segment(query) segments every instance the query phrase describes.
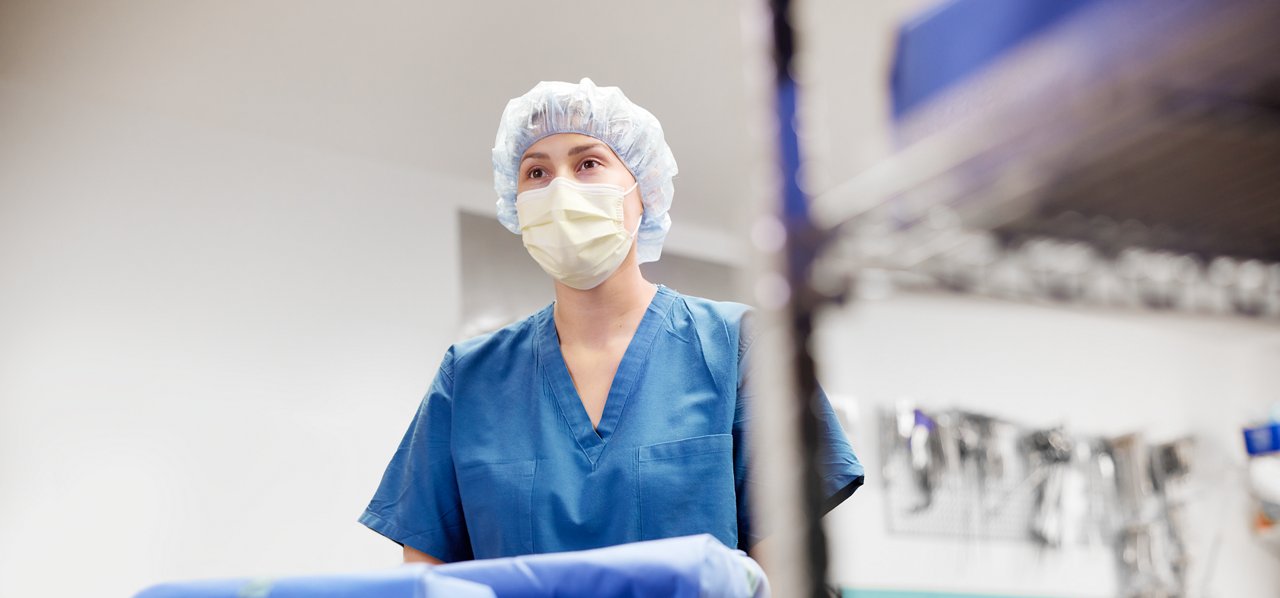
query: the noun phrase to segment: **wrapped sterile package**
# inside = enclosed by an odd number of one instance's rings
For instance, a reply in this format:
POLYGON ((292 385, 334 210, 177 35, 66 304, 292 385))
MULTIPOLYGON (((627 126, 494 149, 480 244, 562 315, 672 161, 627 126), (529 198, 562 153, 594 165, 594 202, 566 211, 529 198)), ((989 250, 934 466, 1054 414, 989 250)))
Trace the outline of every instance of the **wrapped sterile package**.
POLYGON ((632 543, 591 550, 470 561, 437 566, 435 572, 485 584, 491 587, 498 598, 648 598, 652 597, 747 598, 768 598, 768 584, 760 565, 740 551, 729 549, 711 535, 703 534, 674 538, 632 543))
POLYGON ((137 594, 134 598, 494 598, 494 592, 484 585, 452 577, 436 574, 428 565, 407 565, 400 567, 372 572, 275 578, 248 578, 175 582, 161 584, 148 588, 137 594))

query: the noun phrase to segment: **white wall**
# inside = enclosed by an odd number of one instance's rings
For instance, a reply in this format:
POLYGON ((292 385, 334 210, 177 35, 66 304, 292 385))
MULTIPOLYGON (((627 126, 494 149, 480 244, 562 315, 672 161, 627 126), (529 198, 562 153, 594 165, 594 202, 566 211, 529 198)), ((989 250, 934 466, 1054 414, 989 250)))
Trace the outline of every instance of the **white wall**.
POLYGON ((1028 543, 891 535, 886 532, 874 409, 910 397, 931 408, 964 407, 1035 426, 1065 425, 1084 434, 1118 434, 1140 430, 1153 442, 1193 433, 1201 443, 1190 514, 1191 584, 1197 597, 1207 581, 1212 596, 1280 596, 1280 561, 1248 538, 1247 495, 1236 470, 1245 460, 1239 429, 1247 420, 1263 414, 1280 386, 1280 326, 1273 322, 1017 304, 948 295, 901 295, 886 300, 862 302, 823 319, 820 342, 824 385, 829 392, 857 397, 861 413, 853 445, 868 467, 868 483, 851 501, 833 511, 827 522, 834 545, 833 572, 842 584, 867 588, 925 589, 1023 596, 1116 596, 1114 555, 1105 547, 1041 550, 1028 543), (1223 543, 1211 579, 1205 568, 1215 537, 1223 543))
POLYGON ((355 523, 456 329, 457 244, 452 195, 486 189, 317 148, 0 82, 0 199, 0 569, 0 595, 123 596, 163 579, 353 569, 394 562, 398 548, 355 523))

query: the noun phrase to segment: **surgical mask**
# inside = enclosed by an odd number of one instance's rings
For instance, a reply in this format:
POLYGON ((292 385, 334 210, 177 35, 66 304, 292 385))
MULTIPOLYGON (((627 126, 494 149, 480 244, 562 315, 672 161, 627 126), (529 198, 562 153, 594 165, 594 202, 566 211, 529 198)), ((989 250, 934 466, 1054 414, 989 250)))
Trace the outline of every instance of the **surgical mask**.
POLYGON ((636 185, 626 189, 616 185, 580 183, 565 177, 556 177, 545 187, 517 194, 516 208, 524 245, 536 262, 551 276, 570 287, 584 291, 596 287, 615 272, 630 251, 639 227, 634 231, 627 231, 624 224, 624 198, 636 185))

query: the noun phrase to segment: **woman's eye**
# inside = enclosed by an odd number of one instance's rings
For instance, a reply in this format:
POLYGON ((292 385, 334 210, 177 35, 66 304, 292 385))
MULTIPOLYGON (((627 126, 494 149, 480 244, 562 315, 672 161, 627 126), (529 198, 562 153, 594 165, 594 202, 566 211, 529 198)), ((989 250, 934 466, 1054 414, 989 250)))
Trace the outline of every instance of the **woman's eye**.
POLYGON ((529 170, 527 177, 533 179, 542 178, 545 173, 542 168, 538 167, 534 167, 529 170))
POLYGON ((594 168, 600 166, 600 164, 597 160, 593 159, 586 159, 579 168, 587 169, 594 168))

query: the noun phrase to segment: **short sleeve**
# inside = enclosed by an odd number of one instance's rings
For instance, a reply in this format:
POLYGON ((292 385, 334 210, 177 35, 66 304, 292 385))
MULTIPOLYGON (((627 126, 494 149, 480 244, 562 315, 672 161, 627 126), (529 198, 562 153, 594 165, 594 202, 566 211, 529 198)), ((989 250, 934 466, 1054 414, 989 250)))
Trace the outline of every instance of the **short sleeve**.
MULTIPOLYGON (((746 445, 752 406, 756 394, 752 380, 759 354, 755 349, 761 333, 753 323, 753 313, 744 314, 739 330, 738 393, 733 430, 735 441, 734 457, 739 525, 739 547, 744 549, 753 545, 765 535, 751 525, 748 497, 754 492, 746 445)), ((847 499, 865 480, 864 471, 825 393, 819 384, 815 409, 820 416, 819 429, 819 468, 825 499, 823 510, 824 514, 847 499)))
POLYGON ((358 522, 402 545, 406 545, 447 562, 472 559, 472 552, 464 520, 451 450, 452 405, 454 349, 450 348, 406 433, 387 467, 373 498, 358 522))

